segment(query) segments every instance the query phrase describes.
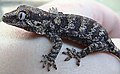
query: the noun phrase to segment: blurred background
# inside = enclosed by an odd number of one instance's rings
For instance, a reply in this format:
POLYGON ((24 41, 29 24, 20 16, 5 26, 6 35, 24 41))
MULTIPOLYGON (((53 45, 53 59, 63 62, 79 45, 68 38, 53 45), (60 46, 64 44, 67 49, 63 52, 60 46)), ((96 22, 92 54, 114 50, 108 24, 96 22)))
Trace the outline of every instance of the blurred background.
MULTIPOLYGON (((10 10, 11 11, 10 9, 14 7, 19 5, 20 4, 28 4, 36 7, 44 4, 53 0, 0 0, 0 20, 1 22, 1 18, 2 16, 5 12, 10 10)), ((109 7, 114 11, 120 15, 120 0, 95 0, 109 7)), ((90 1, 91 0, 89 0, 89 1, 90 1)))

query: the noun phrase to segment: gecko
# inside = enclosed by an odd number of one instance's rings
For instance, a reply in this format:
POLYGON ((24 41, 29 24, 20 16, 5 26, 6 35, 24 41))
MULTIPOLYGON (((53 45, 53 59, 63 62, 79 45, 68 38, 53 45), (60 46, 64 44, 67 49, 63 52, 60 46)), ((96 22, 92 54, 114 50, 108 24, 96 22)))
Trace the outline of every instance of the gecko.
POLYGON ((58 54, 63 44, 63 39, 65 38, 69 40, 76 41, 77 43, 81 43, 87 46, 83 50, 79 51, 75 51, 77 50, 73 48, 72 49, 68 48, 66 48, 66 51, 62 52, 62 54, 67 56, 64 61, 68 61, 73 58, 76 59, 76 65, 80 66, 80 59, 83 58, 92 53, 99 52, 108 52, 114 54, 119 60, 120 58, 120 51, 114 44, 108 34, 105 28, 104 28, 96 21, 90 18, 84 16, 72 14, 63 14, 63 12, 58 12, 57 8, 50 8, 48 12, 38 8, 32 6, 26 5, 20 5, 14 10, 8 13, 5 13, 2 18, 2 21, 8 24, 25 30, 31 32, 41 35, 44 35, 49 38, 52 43, 52 47, 49 53, 41 56, 44 58, 39 62, 43 63, 43 68, 47 67, 47 70, 50 71, 51 67, 57 70, 56 61, 55 63, 58 54))

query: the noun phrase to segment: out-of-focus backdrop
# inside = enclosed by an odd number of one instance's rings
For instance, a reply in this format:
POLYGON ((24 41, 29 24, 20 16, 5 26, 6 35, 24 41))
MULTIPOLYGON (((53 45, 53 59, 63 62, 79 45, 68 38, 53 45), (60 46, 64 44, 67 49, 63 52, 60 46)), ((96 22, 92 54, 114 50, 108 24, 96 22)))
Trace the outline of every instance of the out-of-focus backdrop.
MULTIPOLYGON (((36 7, 44 4, 53 0, 0 0, 0 20, 1 22, 1 18, 4 13, 8 11, 11 11, 11 7, 12 8, 19 5, 20 4, 28 4, 33 6, 37 6, 36 7)), ((95 0, 109 7, 114 11, 120 15, 120 0, 95 0)), ((91 0, 89 0, 89 1, 90 1, 91 0)))

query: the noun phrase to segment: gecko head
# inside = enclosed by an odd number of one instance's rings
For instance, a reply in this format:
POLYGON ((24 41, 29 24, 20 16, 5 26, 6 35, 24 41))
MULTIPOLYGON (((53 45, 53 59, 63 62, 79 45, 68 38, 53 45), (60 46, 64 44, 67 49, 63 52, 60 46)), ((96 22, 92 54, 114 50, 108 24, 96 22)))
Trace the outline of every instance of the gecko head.
POLYGON ((36 32, 40 34, 44 34, 45 28, 45 24, 41 24, 44 22, 42 21, 47 19, 47 15, 45 14, 49 14, 48 13, 40 9, 25 5, 20 5, 18 8, 8 13, 4 14, 2 18, 3 22, 7 23, 7 24, 21 28, 27 30, 27 31, 36 32))

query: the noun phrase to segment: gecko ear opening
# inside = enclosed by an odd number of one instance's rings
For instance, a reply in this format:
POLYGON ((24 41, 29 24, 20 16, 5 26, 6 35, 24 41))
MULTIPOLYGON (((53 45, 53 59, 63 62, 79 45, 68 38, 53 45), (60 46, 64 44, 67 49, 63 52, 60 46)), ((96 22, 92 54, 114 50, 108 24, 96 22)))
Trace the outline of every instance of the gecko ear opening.
POLYGON ((21 10, 18 14, 19 21, 20 20, 24 20, 26 16, 26 13, 22 11, 21 10))

